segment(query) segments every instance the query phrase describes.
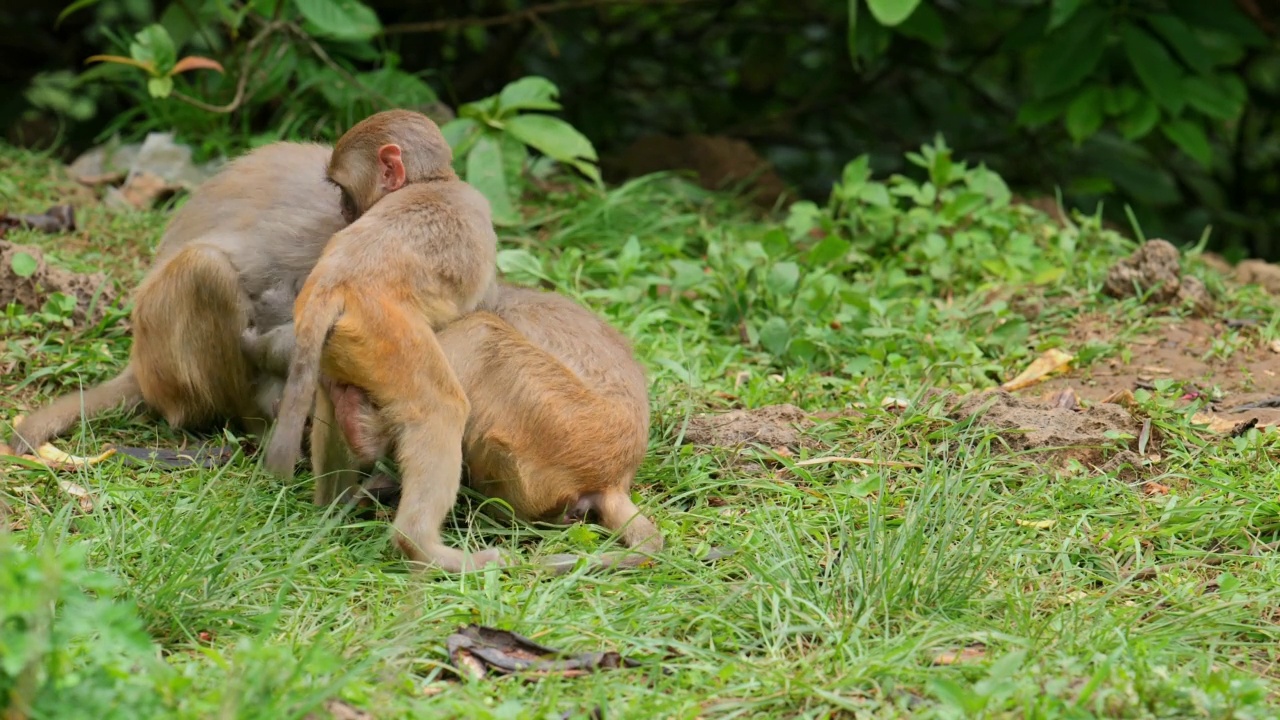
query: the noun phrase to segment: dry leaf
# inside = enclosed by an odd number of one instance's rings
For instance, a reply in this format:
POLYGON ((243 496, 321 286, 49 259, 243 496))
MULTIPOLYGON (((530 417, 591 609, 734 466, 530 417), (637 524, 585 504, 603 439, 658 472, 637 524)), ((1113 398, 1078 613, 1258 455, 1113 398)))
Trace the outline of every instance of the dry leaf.
POLYGON ((940 653, 933 658, 932 664, 936 666, 952 665, 956 664, 981 660, 985 658, 985 647, 981 645, 971 645, 958 650, 950 650, 940 653))
POLYGON ((87 514, 94 512, 94 506, 92 498, 89 492, 84 488, 76 484, 69 481, 59 481, 59 487, 65 492, 73 497, 77 498, 81 511, 87 514))
POLYGON ((1023 372, 1013 379, 1001 385, 1001 389, 1008 391, 1018 390, 1040 382, 1050 374, 1066 370, 1073 359, 1073 356, 1059 349, 1055 348, 1046 351, 1029 365, 1023 372))
POLYGON ((1128 388, 1120 390, 1114 391, 1102 400, 1101 402, 1105 404, 1118 404, 1125 407, 1131 408, 1136 407, 1137 403, 1136 399, 1132 391, 1128 388))
POLYGON ((555 674, 570 677, 586 674, 595 670, 640 666, 639 662, 620 656, 617 652, 587 653, 571 656, 533 641, 515 633, 472 624, 458 630, 447 638, 447 650, 455 668, 477 679, 484 677, 490 670, 503 674, 526 672, 537 675, 555 674))
POLYGON ((1280 339, 1270 341, 1269 345, 1269 349, 1274 353, 1280 353, 1280 339))
POLYGON ((1143 492, 1148 495, 1168 495, 1172 489, 1168 486, 1154 481, 1148 481, 1143 484, 1143 492))
POLYGON ((921 465, 913 463, 898 461, 884 461, 855 457, 849 457, 827 456, 828 457, 811 458, 795 462, 794 465, 801 467, 825 464, 839 463, 861 465, 865 466, 894 467, 913 469, 920 469, 921 465))
POLYGON ((910 401, 906 399, 890 396, 883 399, 880 404, 882 409, 891 410, 897 410, 909 408, 910 401))
POLYGON ((1056 520, 1051 519, 1041 520, 1032 520, 1016 519, 1015 522, 1019 526, 1037 529, 1047 529, 1052 527, 1056 524, 1056 520))
POLYGON ((1242 434, 1249 429, 1256 428, 1261 430, 1273 426, 1274 422, 1267 423, 1257 422, 1257 418, 1251 418, 1242 422, 1222 417, 1210 412, 1201 412, 1194 413, 1191 419, 1191 423, 1197 425, 1207 425, 1209 431, 1220 434, 1230 434, 1237 433, 1242 434))
POLYGON ((1078 397, 1074 389, 1070 387, 1058 391, 1046 393, 1043 397, 1044 402, 1049 405, 1056 408, 1071 410, 1081 410, 1078 397))

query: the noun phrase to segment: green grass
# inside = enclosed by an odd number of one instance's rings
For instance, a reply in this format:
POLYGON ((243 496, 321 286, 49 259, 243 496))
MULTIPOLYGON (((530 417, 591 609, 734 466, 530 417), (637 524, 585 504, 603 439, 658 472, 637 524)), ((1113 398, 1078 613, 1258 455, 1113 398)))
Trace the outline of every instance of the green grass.
MULTIPOLYGON (((517 282, 543 282, 583 301, 627 333, 650 372, 654 424, 636 490, 668 541, 659 565, 630 571, 554 578, 525 567, 458 577, 409 573, 390 547, 386 521, 342 516, 311 506, 308 478, 284 486, 243 454, 216 471, 143 469, 111 461, 77 472, 0 465, 0 489, 22 529, 0 537, 0 689, 39 698, 40 717, 300 718, 338 697, 379 717, 537 718, 586 717, 598 707, 606 718, 791 717, 1265 718, 1280 709, 1280 559, 1249 547, 1280 538, 1280 435, 1273 431, 1232 439, 1195 432, 1174 402, 1157 393, 1139 398, 1161 435, 1161 461, 1143 476, 1174 488, 1169 495, 1146 495, 1123 479, 1015 453, 983 425, 951 419, 930 387, 962 393, 1010 378, 1045 348, 1066 345, 1086 366, 1123 355, 1132 337, 1156 331, 1175 311, 1104 299, 1098 292, 1105 269, 1131 246, 1087 219, 1062 230, 1031 210, 961 195, 991 180, 971 172, 949 196, 912 205, 910 184, 888 184, 907 203, 888 209, 854 177, 828 207, 795 212, 784 222, 751 216, 737 204, 665 177, 647 178, 603 194, 576 191, 537 199, 543 220, 503 235, 502 269, 517 282), (777 403, 842 414, 809 431, 810 455, 852 455, 917 463, 919 470, 831 465, 787 468, 740 462, 771 451, 695 447, 678 442, 693 413, 777 403), (572 678, 448 680, 445 638, 471 621, 507 629, 574 652, 617 650, 644 666, 572 678), (1085 313, 1106 318, 1123 331, 1089 347, 1070 344, 1071 325, 1085 313), (848 251, 825 263, 811 262, 820 236, 847 239, 848 251), (58 487, 61 478, 90 489, 97 503, 89 515, 58 487), (942 666, 935 658, 971 646, 982 648, 972 662, 942 666), (732 546, 739 552, 714 564, 699 560, 710 546, 732 546), (921 399, 906 410, 880 410, 885 397, 921 399), (961 220, 939 221, 953 200, 969 209, 961 220)), ((104 379, 124 365, 130 338, 120 324, 69 331, 55 313, 0 317, 3 418, 77 385, 104 379)), ((8 239, 58 251, 54 260, 73 268, 105 266, 126 288, 140 277, 167 216, 85 206, 79 242, 14 230, 8 239)), ((600 529, 509 526, 480 513, 481 498, 466 493, 448 531, 452 543, 510 547, 532 562, 550 553, 595 551, 610 540, 600 529)), ((118 411, 58 441, 69 452, 93 453, 105 442, 167 446, 199 441, 151 419, 118 411)), ((0 172, 13 180, 9 208, 40 211, 69 190, 42 159, 3 149, 0 172)), ((1280 321, 1269 297, 1203 276, 1225 296, 1223 316, 1260 319, 1246 337, 1253 347, 1275 338, 1280 321)))

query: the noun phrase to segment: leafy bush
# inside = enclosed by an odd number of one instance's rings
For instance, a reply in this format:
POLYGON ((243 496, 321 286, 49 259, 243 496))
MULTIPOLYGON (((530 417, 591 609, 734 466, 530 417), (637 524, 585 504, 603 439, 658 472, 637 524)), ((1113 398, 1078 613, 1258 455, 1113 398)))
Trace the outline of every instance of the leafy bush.
POLYGON ((159 716, 160 698, 153 683, 163 675, 157 649, 145 632, 134 609, 109 598, 119 585, 111 578, 86 568, 86 545, 72 542, 55 549, 46 545, 40 552, 29 552, 15 546, 7 533, 0 533, 0 699, 20 717, 45 718, 69 717, 140 718, 159 716))

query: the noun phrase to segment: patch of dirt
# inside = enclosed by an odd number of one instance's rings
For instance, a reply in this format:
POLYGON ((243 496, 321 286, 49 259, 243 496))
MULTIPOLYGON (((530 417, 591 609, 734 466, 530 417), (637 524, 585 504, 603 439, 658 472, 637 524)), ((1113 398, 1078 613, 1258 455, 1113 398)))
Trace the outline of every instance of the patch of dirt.
POLYGON ((810 443, 802 434, 815 425, 808 414, 794 405, 783 404, 762 407, 750 410, 734 410, 722 413, 706 413, 693 416, 689 421, 684 437, 684 443, 689 444, 729 448, 735 448, 751 443, 758 443, 773 448, 797 449, 810 443))
POLYGON ((1117 262, 1109 271, 1104 283, 1103 292, 1107 295, 1116 298, 1125 298, 1147 293, 1147 302, 1155 304, 1189 304, 1199 314, 1204 315, 1212 312, 1213 302, 1203 282, 1194 276, 1182 274, 1181 256, 1177 248, 1165 240, 1154 239, 1146 242, 1130 256, 1117 262))
MULTIPOLYGON (((978 393, 961 398, 950 410, 950 415, 957 420, 968 419, 976 414, 981 425, 995 428, 1013 451, 1043 451, 1047 460, 1056 466, 1064 466, 1073 460, 1101 472, 1113 471, 1126 464, 1139 468, 1144 460, 1136 452, 1143 422, 1132 415, 1124 406, 1113 403, 1100 403, 1082 410, 1037 402, 1001 391, 988 393, 978 393), (1113 439, 1107 435, 1116 431, 1133 437, 1129 440, 1113 439)), ((1147 445, 1147 452, 1155 451, 1154 440, 1147 445)))
MULTIPOLYGON (((1256 416, 1262 425, 1280 424, 1280 408, 1262 408, 1234 415, 1231 408, 1280 395, 1280 348, 1273 349, 1249 339, 1251 329, 1230 327, 1226 322, 1200 319, 1170 321, 1156 333, 1137 338, 1129 346, 1130 362, 1115 357, 1082 370, 1073 370, 1026 389, 1022 394, 1028 396, 1073 388, 1083 401, 1097 402, 1119 391, 1153 390, 1155 381, 1167 378, 1187 383, 1184 399, 1191 401, 1197 392, 1207 394, 1215 389, 1222 394, 1212 408, 1225 418, 1244 420, 1256 416), (1214 340, 1237 339, 1246 344, 1225 360, 1205 356, 1212 350, 1214 340)), ((1068 335, 1067 349, 1078 348, 1090 342, 1107 342, 1122 331, 1104 316, 1086 315, 1078 318, 1068 335)))
POLYGON ((749 182, 747 190, 756 204, 771 208, 787 190, 785 183, 768 161, 763 158, 745 141, 723 136, 690 135, 678 137, 650 135, 641 137, 620 153, 606 162, 603 168, 615 179, 632 178, 656 172, 674 170, 691 170, 696 173, 699 184, 705 188, 715 190, 745 182, 749 182))
POLYGON ((106 308, 116 300, 118 293, 104 273, 80 274, 58 267, 48 265, 41 250, 33 246, 23 246, 0 240, 0 309, 14 302, 31 312, 40 310, 53 292, 76 297, 77 303, 72 319, 79 324, 92 324, 101 320, 106 308), (36 269, 29 277, 22 277, 15 270, 13 260, 20 252, 30 256, 36 261, 36 269), (98 297, 91 316, 88 311, 96 293, 98 297))

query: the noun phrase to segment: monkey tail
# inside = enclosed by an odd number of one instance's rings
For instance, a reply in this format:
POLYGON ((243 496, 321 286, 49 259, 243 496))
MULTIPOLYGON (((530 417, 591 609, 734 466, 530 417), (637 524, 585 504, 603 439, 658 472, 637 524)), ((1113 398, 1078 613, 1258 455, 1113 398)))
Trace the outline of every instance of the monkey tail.
POLYGON ((280 405, 279 415, 266 452, 265 465, 269 471, 286 479, 292 478, 294 468, 301 453, 302 436, 307 417, 311 411, 320 376, 320 368, 325 341, 342 312, 344 304, 341 295, 316 292, 307 301, 301 323, 296 323, 294 351, 280 405))
POLYGON ((135 375, 133 365, 129 363, 119 375, 103 383, 83 391, 64 394, 49 405, 31 414, 15 427, 10 444, 18 454, 28 454, 67 430, 76 418, 82 415, 87 419, 119 405, 136 405, 144 400, 135 375))

